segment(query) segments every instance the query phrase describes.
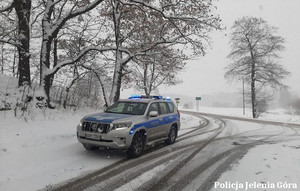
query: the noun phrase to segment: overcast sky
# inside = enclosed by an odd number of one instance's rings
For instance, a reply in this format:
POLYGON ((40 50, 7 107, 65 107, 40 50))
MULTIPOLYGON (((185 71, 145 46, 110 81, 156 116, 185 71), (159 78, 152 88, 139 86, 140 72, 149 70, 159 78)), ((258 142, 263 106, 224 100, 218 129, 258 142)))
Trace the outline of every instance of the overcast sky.
POLYGON ((223 24, 228 30, 215 32, 211 36, 213 42, 211 49, 207 49, 207 54, 203 57, 189 61, 185 70, 180 76, 184 83, 176 86, 164 88, 160 88, 160 93, 165 94, 171 93, 184 94, 188 94, 192 96, 200 96, 203 94, 211 94, 219 92, 238 92, 238 88, 242 86, 242 83, 229 84, 224 80, 225 66, 231 61, 226 58, 230 51, 229 41, 229 37, 225 35, 230 33, 230 29, 236 19, 246 16, 251 16, 260 17, 267 21, 272 26, 278 27, 278 35, 284 37, 286 41, 285 45, 286 49, 280 53, 283 58, 279 61, 287 70, 291 72, 291 76, 287 78, 284 82, 291 87, 291 90, 295 92, 300 96, 300 10, 300 0, 220 0, 215 2, 218 8, 217 11, 223 21, 223 24))

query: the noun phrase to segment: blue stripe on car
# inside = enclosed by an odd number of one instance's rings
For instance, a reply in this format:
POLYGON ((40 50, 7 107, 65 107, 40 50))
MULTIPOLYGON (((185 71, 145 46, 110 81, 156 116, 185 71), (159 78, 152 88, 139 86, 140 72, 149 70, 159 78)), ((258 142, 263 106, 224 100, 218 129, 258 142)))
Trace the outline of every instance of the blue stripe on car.
POLYGON ((133 134, 135 130, 141 127, 144 127, 148 129, 150 128, 154 128, 165 124, 173 123, 174 121, 178 121, 178 114, 173 114, 175 115, 169 115, 162 118, 162 120, 157 119, 141 123, 134 125, 131 129, 129 133, 129 134, 133 134))

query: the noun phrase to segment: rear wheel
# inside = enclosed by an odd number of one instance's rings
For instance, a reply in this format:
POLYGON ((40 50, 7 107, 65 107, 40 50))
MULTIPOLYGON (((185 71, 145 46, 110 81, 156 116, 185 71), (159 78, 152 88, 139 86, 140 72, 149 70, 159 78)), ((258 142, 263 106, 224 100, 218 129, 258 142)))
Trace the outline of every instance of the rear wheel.
POLYGON ((142 133, 138 132, 140 133, 136 133, 133 138, 130 148, 127 150, 127 154, 128 158, 136 158, 142 155, 145 145, 145 137, 142 133))
POLYGON ((168 138, 165 142, 167 142, 165 143, 169 145, 174 143, 176 141, 177 135, 177 130, 175 126, 173 124, 173 127, 172 125, 169 133, 168 138))
POLYGON ((88 151, 94 151, 99 149, 99 147, 87 144, 83 144, 84 148, 88 151))

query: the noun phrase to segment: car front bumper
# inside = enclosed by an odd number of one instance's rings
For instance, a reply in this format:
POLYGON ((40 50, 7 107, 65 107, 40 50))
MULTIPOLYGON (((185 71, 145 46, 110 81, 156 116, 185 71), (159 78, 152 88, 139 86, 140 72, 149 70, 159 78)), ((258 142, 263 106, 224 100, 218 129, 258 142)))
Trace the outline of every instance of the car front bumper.
POLYGON ((79 127, 77 127, 77 138, 80 143, 85 144, 92 145, 100 147, 126 150, 130 147, 132 139, 132 135, 129 134, 129 129, 115 130, 110 131, 106 134, 97 133, 81 131, 79 127))

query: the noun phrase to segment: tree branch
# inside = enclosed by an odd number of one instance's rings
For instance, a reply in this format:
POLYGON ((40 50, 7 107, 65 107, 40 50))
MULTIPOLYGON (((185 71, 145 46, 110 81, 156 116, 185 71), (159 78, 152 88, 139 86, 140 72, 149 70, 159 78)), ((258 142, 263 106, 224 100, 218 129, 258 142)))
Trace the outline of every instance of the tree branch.
POLYGON ((8 12, 12 11, 12 10, 15 6, 15 0, 13 0, 13 1, 6 6, 7 7, 3 7, 0 9, 0 13, 8 11, 8 12))

